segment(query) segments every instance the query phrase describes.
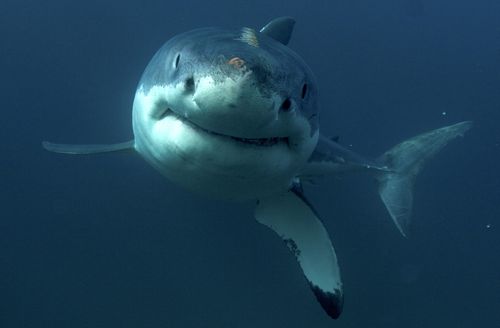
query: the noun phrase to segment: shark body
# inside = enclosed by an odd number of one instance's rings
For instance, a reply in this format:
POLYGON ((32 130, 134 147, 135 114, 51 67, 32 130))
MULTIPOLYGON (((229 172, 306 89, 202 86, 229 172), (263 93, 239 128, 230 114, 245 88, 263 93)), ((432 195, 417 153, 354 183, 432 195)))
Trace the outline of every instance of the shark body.
POLYGON ((412 187, 415 179, 423 164, 451 140, 464 134, 471 126, 471 122, 462 122, 421 134, 397 145, 375 160, 368 160, 320 134, 316 79, 307 64, 288 45, 295 22, 291 17, 276 18, 258 31, 248 28, 229 30, 214 28, 198 29, 175 36, 159 49, 146 68, 137 88, 133 105, 134 140, 114 145, 72 145, 44 142, 43 146, 50 151, 68 154, 87 154, 122 151, 132 151, 138 153, 170 181, 193 191, 225 199, 242 201, 253 200, 258 202, 254 214, 256 220, 274 230, 284 241, 296 258, 308 283, 320 304, 330 317, 337 319, 343 308, 343 287, 336 255, 329 236, 318 215, 304 194, 302 184, 312 179, 347 171, 369 171, 379 180, 379 193, 392 219, 401 233, 407 235, 413 202, 412 187))

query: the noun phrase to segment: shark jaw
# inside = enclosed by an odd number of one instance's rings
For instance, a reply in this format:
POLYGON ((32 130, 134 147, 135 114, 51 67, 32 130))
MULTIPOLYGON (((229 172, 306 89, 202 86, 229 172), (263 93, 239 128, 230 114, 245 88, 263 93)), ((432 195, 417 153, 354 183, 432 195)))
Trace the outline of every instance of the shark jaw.
POLYGON ((233 200, 248 200, 288 190, 301 166, 305 163, 317 141, 318 132, 311 137, 308 127, 304 132, 304 136, 277 137, 247 138, 220 133, 203 127, 189 119, 189 115, 180 114, 183 107, 178 102, 175 111, 172 103, 166 101, 165 94, 169 92, 168 87, 154 87, 147 91, 141 88, 138 89, 134 102, 133 124, 137 151, 161 173, 169 179, 190 190, 217 198, 233 200))
POLYGON ((180 115, 175 111, 168 107, 160 111, 158 119, 160 121, 168 117, 172 117, 183 124, 190 125, 194 130, 199 130, 207 134, 212 135, 217 137, 226 138, 230 141, 246 145, 260 147, 270 147, 280 145, 285 145, 288 147, 290 147, 289 137, 278 137, 256 138, 245 138, 219 133, 205 128, 189 120, 189 118, 180 115))

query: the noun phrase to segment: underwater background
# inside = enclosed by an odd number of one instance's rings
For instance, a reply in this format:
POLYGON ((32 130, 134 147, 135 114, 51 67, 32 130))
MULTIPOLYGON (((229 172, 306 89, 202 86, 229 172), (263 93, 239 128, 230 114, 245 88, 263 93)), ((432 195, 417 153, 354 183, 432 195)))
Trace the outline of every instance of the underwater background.
POLYGON ((446 0, 198 1, 69 1, 1 0, 0 11, 1 126, 0 131, 0 328, 35 327, 215 327, 220 328, 315 327, 500 327, 500 103, 500 0, 446 0), (68 143, 113 143, 131 139, 131 105, 138 80, 152 55, 165 41, 179 32, 206 26, 259 28, 277 16, 292 15, 297 22, 290 46, 302 56, 315 72, 320 87, 321 129, 325 135, 340 136, 340 143, 366 156, 376 157, 398 142, 425 131, 464 120, 474 120, 474 129, 451 143, 426 165, 416 181, 412 232, 408 240, 400 236, 379 198, 374 181, 368 176, 331 177, 313 186, 306 186, 306 194, 323 219, 337 251, 344 280, 345 306, 341 318, 333 322, 316 302, 294 258, 275 234, 253 220, 253 205, 215 201, 191 194, 166 181, 137 155, 121 154, 75 157, 53 154, 42 150, 41 140, 68 143))

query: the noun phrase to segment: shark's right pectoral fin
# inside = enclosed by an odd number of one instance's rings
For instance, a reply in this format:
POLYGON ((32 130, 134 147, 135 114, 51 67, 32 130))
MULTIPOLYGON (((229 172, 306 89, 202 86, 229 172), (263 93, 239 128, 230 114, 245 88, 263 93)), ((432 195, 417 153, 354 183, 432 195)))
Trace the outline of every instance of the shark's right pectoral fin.
POLYGON ((328 315, 335 319, 341 314, 343 303, 343 295, 341 278, 336 255, 327 232, 319 218, 303 196, 293 191, 270 198, 261 199, 256 209, 255 214, 257 221, 267 226, 276 232, 285 242, 296 258, 317 299, 328 315))
POLYGON ((135 143, 134 140, 115 144, 99 144, 85 145, 63 144, 58 144, 45 141, 42 144, 43 148, 49 151, 57 153, 76 155, 83 155, 103 153, 116 152, 124 152, 133 151, 135 143))

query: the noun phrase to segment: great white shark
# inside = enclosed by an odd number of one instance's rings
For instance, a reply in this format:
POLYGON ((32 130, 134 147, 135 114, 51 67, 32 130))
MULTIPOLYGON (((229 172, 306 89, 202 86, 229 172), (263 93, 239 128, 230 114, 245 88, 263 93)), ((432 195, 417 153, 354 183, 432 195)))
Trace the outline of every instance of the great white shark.
POLYGON ((193 191, 224 199, 242 201, 256 201, 255 216, 256 220, 274 230, 284 241, 296 258, 306 279, 318 301, 329 316, 336 318, 340 315, 343 305, 343 287, 336 255, 329 236, 318 215, 304 194, 302 184, 321 177, 351 171, 365 171, 373 175, 379 182, 379 194, 398 230, 406 236, 409 226, 413 200, 412 189, 416 176, 426 161, 453 139, 464 134, 471 126, 471 122, 465 121, 418 135, 395 146, 376 159, 369 160, 340 145, 336 140, 320 135, 319 124, 318 87, 313 73, 301 57, 287 46, 296 21, 289 17, 280 17, 270 22, 258 31, 250 28, 231 30, 216 28, 201 28, 178 35, 165 43, 149 62, 138 84, 134 99, 132 115, 134 139, 124 143, 100 145, 72 145, 43 142, 43 147, 49 151, 68 154, 89 154, 122 151, 131 151, 139 154, 170 181, 193 191))

